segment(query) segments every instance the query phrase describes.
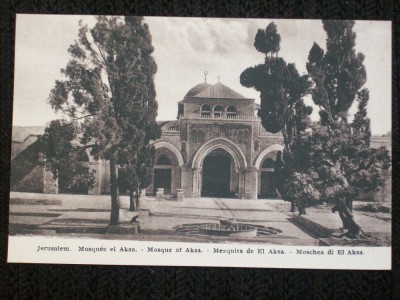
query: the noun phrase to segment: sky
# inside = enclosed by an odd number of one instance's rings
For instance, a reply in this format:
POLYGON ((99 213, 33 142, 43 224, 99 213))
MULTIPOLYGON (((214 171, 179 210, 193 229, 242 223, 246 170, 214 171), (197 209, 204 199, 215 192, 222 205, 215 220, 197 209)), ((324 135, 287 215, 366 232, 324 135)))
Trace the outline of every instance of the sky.
MULTIPOLYGON (((220 81, 247 98, 254 98, 259 104, 259 93, 240 84, 240 75, 246 68, 262 63, 264 55, 256 51, 253 45, 256 32, 260 28, 264 29, 272 21, 276 24, 281 40, 279 56, 295 64, 300 74, 305 74, 308 54, 314 42, 325 48, 326 36, 320 20, 192 18, 144 17, 149 26, 155 51, 154 56, 158 69, 155 79, 157 98, 159 105, 158 120, 175 120, 177 113, 177 102, 183 99, 188 90, 199 83, 204 82, 204 71, 208 71, 207 82, 214 85, 220 76, 220 81)), ((60 70, 65 67, 70 57, 66 49, 77 39, 80 19, 89 26, 95 24, 94 16, 48 15, 25 15, 17 14, 15 58, 13 126, 44 126, 52 120, 63 116, 55 114, 48 103, 48 97, 56 79, 62 79, 60 70)), ((370 98, 368 112, 371 122, 372 133, 378 135, 387 133, 391 128, 391 21, 357 21, 353 29, 357 33, 356 50, 366 55, 364 63, 367 73, 367 81, 365 85, 370 91, 370 98)), ((312 118, 317 119, 317 110, 314 110, 312 118)), ((311 99, 307 99, 307 104, 312 104, 311 99)), ((351 112, 356 110, 355 104, 351 112)))

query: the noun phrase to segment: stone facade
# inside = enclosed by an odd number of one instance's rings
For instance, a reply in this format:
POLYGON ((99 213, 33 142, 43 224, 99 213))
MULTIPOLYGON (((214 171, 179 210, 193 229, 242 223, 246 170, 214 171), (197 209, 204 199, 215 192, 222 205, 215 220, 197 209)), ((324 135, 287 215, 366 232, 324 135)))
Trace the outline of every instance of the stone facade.
POLYGON ((270 183, 265 179, 264 184, 271 184, 273 175, 273 168, 263 168, 264 161, 269 158, 274 161, 277 151, 282 150, 282 135, 269 133, 264 130, 256 113, 258 106, 253 99, 246 98, 219 82, 213 85, 206 83, 202 83, 192 88, 178 104, 178 120, 160 123, 162 134, 160 139, 154 142, 156 152, 155 177, 152 183, 146 190, 146 194, 154 194, 158 188, 164 188, 165 192, 175 196, 177 189, 182 189, 184 196, 188 197, 215 196, 226 196, 251 199, 257 199, 263 189, 261 179, 269 176, 261 176, 262 172, 269 172, 270 183), (214 161, 221 167, 221 173, 216 176, 212 172, 208 157, 214 157, 214 161), (225 188, 218 188, 211 183, 207 183, 207 176, 215 176, 225 188), (225 160, 226 170, 222 172, 223 164, 225 160))

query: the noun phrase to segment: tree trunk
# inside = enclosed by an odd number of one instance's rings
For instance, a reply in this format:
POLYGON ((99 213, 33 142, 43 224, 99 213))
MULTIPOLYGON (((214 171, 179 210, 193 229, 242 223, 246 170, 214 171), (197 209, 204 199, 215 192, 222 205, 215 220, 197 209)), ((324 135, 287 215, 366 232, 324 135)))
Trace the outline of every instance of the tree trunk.
POLYGON ((305 207, 303 201, 304 200, 299 200, 296 204, 295 202, 295 206, 297 206, 298 210, 298 214, 299 216, 304 215, 306 214, 305 207))
POLYGON ((117 169, 116 158, 112 156, 110 159, 110 181, 111 203, 110 225, 118 225, 119 223, 119 202, 118 181, 118 173, 117 169))
POLYGON ((130 207, 129 210, 132 211, 136 211, 136 202, 134 196, 134 191, 133 187, 130 187, 129 190, 130 203, 130 207))
POLYGON ((346 204, 348 208, 350 211, 351 212, 352 212, 353 204, 353 200, 351 199, 347 199, 346 202, 346 204))
POLYGON ((290 212, 295 212, 296 206, 294 201, 291 201, 291 207, 290 212))
MULTIPOLYGON (((360 225, 354 220, 353 215, 351 211, 352 205, 352 200, 348 198, 338 198, 336 202, 336 208, 332 209, 338 211, 343 224, 343 229, 348 231, 343 235, 353 239, 368 238, 364 234, 360 225)), ((337 162, 334 167, 333 172, 340 175, 340 167, 337 162)), ((348 188, 350 186, 345 176, 343 174, 342 178, 344 187, 348 188)))
POLYGON ((136 206, 135 205, 136 210, 134 211, 139 211, 139 201, 140 195, 140 191, 139 187, 136 191, 136 198, 135 196, 136 204, 135 202, 136 206))
POLYGON ((306 215, 306 211, 304 206, 303 205, 299 205, 298 208, 299 212, 299 216, 302 215, 306 215))
POLYGON ((345 200, 341 199, 340 198, 337 202, 336 207, 343 224, 343 229, 347 230, 346 236, 350 238, 356 239, 359 238, 366 238, 366 237, 363 232, 361 226, 357 224, 357 223, 354 219, 352 214, 345 200))

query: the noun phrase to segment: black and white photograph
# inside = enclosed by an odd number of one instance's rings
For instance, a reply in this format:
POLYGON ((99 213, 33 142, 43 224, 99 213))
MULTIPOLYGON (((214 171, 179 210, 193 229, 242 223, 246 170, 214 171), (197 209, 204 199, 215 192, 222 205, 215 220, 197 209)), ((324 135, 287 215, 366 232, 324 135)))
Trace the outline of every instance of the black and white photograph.
POLYGON ((164 17, 18 14, 16 20, 14 85, 11 161, 8 261, 26 263, 256 267, 334 269, 391 269, 392 234, 392 23, 388 21, 164 17))

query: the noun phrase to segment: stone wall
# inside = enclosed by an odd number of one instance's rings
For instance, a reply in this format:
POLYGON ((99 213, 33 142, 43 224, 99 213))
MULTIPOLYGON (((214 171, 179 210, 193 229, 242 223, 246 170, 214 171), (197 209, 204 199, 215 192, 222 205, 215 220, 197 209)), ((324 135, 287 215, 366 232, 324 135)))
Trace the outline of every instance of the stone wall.
POLYGON ((38 193, 42 193, 44 189, 44 176, 43 167, 37 165, 23 178, 19 181, 13 186, 11 188, 12 191, 25 192, 38 193))

